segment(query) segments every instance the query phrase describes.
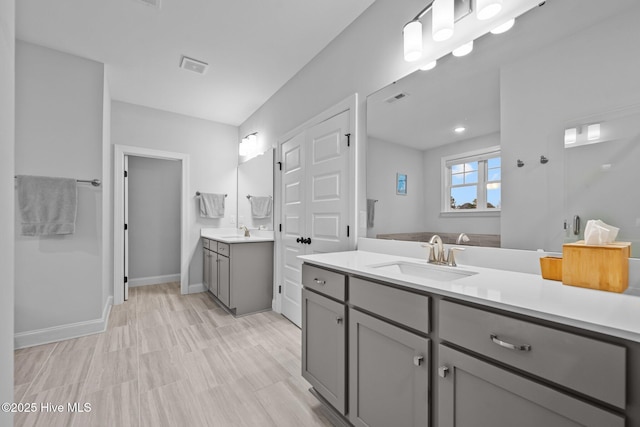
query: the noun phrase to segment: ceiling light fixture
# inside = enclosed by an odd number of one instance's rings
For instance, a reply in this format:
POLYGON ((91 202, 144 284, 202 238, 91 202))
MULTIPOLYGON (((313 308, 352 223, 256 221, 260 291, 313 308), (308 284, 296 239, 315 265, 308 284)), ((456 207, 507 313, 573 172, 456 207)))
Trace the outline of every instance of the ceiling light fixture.
POLYGON ((590 141, 594 141, 599 139, 601 135, 601 127, 599 123, 595 123, 597 124, 592 124, 587 126, 587 139, 590 141))
POLYGON ((567 144, 572 144, 576 142, 577 140, 577 128, 567 128, 569 129, 565 129, 564 139, 564 143, 567 144))
POLYGON ((454 56, 459 57, 465 56, 472 52, 473 50, 473 40, 469 42, 468 42, 453 50, 452 53, 454 56))
POLYGON ((432 37, 434 41, 444 41, 449 39, 453 35, 454 29, 454 0, 434 0, 432 4, 433 13, 432 14, 432 37))
POLYGON ((491 30, 491 33, 496 35, 504 33, 511 29, 514 25, 515 23, 515 19, 513 18, 509 20, 491 30))
POLYGON ((408 62, 413 62, 418 60, 422 55, 423 46, 422 25, 419 20, 414 20, 405 25, 403 30, 404 48, 404 59, 408 62))
POLYGON ((487 20, 497 15, 502 9, 502 0, 476 0, 477 18, 480 20, 487 20))
POLYGON ((243 137, 239 145, 239 155, 243 157, 250 156, 252 157, 256 155, 258 150, 257 136, 257 132, 243 137))
POLYGON ((419 67, 419 69, 423 71, 427 71, 431 70, 435 68, 437 64, 437 61, 431 61, 419 67))

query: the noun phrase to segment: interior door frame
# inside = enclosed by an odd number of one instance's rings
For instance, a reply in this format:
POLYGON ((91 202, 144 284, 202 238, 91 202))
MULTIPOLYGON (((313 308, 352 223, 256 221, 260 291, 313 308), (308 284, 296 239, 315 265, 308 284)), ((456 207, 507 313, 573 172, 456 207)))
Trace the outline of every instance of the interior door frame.
POLYGON ((188 294, 189 250, 189 232, 188 223, 190 206, 188 193, 189 185, 189 154, 150 149, 141 147, 121 145, 115 144, 114 149, 114 184, 113 217, 114 227, 113 231, 114 273, 114 304, 120 304, 124 302, 124 289, 122 280, 124 276, 124 260, 123 256, 124 244, 124 219, 122 214, 124 207, 124 178, 125 156, 134 156, 167 160, 176 160, 181 162, 181 246, 180 250, 181 256, 180 267, 181 294, 188 294))
MULTIPOLYGON (((298 134, 345 111, 349 111, 350 141, 351 149, 349 153, 349 222, 352 231, 349 237, 349 249, 355 249, 359 230, 358 211, 360 204, 359 188, 363 185, 362 178, 363 174, 359 169, 358 159, 364 159, 365 152, 361 146, 361 142, 359 129, 360 127, 358 111, 358 94, 354 93, 345 99, 284 134, 277 139, 276 156, 276 163, 282 165, 282 145, 298 134)), ((282 296, 278 291, 279 286, 284 287, 283 280, 282 237, 278 230, 278 224, 282 224, 283 220, 282 216, 283 212, 282 205, 284 201, 282 190, 282 174, 280 170, 274 169, 276 173, 274 181, 276 203, 274 207, 274 218, 278 218, 279 223, 274 225, 275 232, 274 251, 274 284, 272 309, 278 313, 282 313, 282 296)))

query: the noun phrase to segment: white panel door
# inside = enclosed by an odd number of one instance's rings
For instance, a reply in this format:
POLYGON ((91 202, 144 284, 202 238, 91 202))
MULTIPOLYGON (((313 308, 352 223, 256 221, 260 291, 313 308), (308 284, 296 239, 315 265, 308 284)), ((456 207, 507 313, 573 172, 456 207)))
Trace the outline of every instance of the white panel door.
POLYGON ((302 284, 301 261, 297 257, 305 254, 343 251, 349 249, 349 239, 347 233, 347 223, 349 211, 349 149, 346 136, 349 132, 349 111, 345 111, 298 134, 281 145, 282 173, 282 222, 283 228, 281 246, 282 279, 283 289, 281 300, 282 314, 300 327, 302 314, 301 295, 302 284))
POLYGON ((349 149, 345 134, 349 133, 349 111, 345 111, 309 129, 306 136, 307 155, 305 204, 307 208, 306 237, 311 237, 308 253, 320 253, 344 251, 349 249, 349 239, 347 235, 347 230, 349 215, 349 149))
POLYGON ((304 132, 299 134, 282 144, 281 148, 282 170, 282 186, 281 190, 282 206, 282 227, 281 254, 283 291, 281 298, 281 304, 282 314, 288 318, 297 325, 301 325, 301 270, 302 262, 296 256, 306 254, 306 245, 300 243, 300 239, 305 231, 304 180, 304 169, 303 164, 305 157, 304 132))

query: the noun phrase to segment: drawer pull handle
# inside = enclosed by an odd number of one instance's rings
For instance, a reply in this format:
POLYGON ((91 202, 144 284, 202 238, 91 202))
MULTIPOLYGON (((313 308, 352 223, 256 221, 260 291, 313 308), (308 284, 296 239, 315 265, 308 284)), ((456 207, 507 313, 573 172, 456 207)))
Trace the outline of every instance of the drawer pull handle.
POLYGON ((442 378, 446 378, 449 372, 449 367, 445 366, 442 366, 438 368, 438 375, 442 378))
POLYGON ((326 281, 325 280, 321 280, 317 278, 314 278, 315 283, 319 285, 325 285, 326 283, 326 281))
POLYGON ((422 363, 424 359, 424 356, 420 355, 418 355, 413 357, 413 361, 414 365, 419 367, 422 363))
POLYGON ((514 344, 504 341, 500 340, 497 335, 491 333, 490 337, 492 342, 502 347, 512 350, 520 351, 524 351, 526 352, 531 351, 531 346, 527 344, 519 345, 514 344))

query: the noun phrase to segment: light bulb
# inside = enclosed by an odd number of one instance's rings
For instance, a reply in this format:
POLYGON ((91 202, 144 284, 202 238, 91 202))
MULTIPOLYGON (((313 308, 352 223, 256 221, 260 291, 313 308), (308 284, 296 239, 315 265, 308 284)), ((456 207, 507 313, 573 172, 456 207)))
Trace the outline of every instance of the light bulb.
POLYGON ((435 0, 432 9, 432 36, 434 41, 444 41, 449 39, 453 35, 454 29, 454 0, 435 0))
POLYGON ((413 62, 419 59, 422 55, 423 44, 422 33, 422 23, 416 20, 417 21, 412 21, 405 25, 403 30, 404 48, 404 59, 408 62, 413 62))
POLYGON ((497 15, 502 9, 502 0, 477 0, 476 4, 477 10, 477 18, 480 20, 486 20, 491 18, 497 15))
POLYGON ((513 17, 512 19, 511 19, 496 27, 492 30, 491 31, 492 34, 501 34, 509 30, 514 26, 515 20, 513 17))
POLYGON ((244 157, 248 155, 248 144, 249 146, 248 140, 247 138, 243 138, 240 143, 239 146, 239 155, 244 157))
POLYGON ((577 140, 577 128, 567 128, 569 129, 565 129, 564 142, 566 144, 572 144, 576 142, 577 140))
POLYGON ((601 133, 601 128, 600 124, 593 124, 587 126, 587 137, 589 141, 599 140, 601 133))
POLYGON ((454 56, 459 57, 464 56, 472 52, 473 48, 473 40, 453 50, 452 53, 454 56))

